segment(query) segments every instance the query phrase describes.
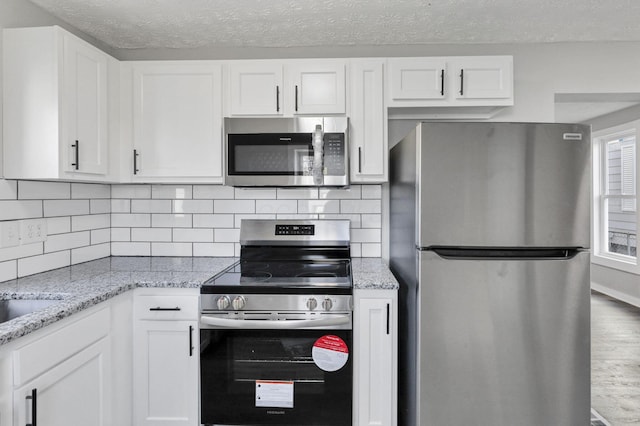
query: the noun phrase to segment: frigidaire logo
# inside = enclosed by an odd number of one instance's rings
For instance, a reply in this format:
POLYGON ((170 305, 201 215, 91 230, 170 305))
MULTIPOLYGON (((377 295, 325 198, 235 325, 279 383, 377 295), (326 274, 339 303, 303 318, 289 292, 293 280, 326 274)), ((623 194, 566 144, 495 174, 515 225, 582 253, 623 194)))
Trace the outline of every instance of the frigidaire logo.
POLYGON ((285 411, 279 411, 271 410, 267 410, 267 414, 276 415, 284 415, 285 413, 285 411))

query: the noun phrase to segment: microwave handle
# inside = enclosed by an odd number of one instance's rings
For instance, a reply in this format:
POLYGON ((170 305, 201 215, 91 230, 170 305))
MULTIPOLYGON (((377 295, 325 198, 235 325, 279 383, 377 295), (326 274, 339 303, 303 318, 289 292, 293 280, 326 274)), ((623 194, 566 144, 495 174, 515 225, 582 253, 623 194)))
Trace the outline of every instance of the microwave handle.
POLYGON ((324 139, 323 135, 322 126, 318 124, 315 129, 313 136, 312 143, 314 152, 312 173, 315 186, 316 185, 322 185, 324 180, 324 175, 323 171, 324 167, 323 163, 324 149, 324 139))

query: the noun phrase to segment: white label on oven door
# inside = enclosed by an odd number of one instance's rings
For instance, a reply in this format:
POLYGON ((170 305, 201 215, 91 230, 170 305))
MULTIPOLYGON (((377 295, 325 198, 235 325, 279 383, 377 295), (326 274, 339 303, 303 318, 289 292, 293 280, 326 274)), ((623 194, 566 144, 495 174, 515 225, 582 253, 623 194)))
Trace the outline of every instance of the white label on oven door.
POLYGON ((345 342, 340 337, 333 335, 326 335, 319 338, 314 344, 312 350, 312 357, 316 365, 321 369, 325 371, 331 372, 339 370, 347 363, 349 355, 349 350, 345 342))
POLYGON ((293 408, 294 392, 294 381, 272 381, 256 380, 256 399, 255 403, 256 407, 293 408))

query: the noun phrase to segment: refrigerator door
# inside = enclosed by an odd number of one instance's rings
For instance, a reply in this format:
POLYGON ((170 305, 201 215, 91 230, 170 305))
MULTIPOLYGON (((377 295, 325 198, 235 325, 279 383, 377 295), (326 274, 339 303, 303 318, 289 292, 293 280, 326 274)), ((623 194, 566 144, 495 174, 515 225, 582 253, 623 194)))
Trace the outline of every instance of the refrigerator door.
POLYGON ((442 258, 432 251, 422 251, 419 255, 420 286, 418 292, 419 328, 418 369, 418 426, 463 425, 506 425, 510 426, 567 425, 588 425, 590 420, 590 347, 589 252, 580 252, 569 260, 455 260, 442 258))
MULTIPOLYGON (((417 245, 421 247, 442 246, 481 246, 589 247, 591 159, 590 127, 581 125, 524 123, 436 123, 421 123, 417 130, 417 180, 418 215, 417 245)), ((415 144, 410 139, 399 143, 415 144)))

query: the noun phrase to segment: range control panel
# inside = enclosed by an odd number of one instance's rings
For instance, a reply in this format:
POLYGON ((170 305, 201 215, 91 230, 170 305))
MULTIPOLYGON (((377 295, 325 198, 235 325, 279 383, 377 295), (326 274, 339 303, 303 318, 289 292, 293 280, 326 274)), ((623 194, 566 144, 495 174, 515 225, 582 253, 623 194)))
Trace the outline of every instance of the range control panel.
POLYGON ((315 235, 315 225, 309 224, 299 224, 295 225, 283 224, 275 224, 275 235, 315 235))

